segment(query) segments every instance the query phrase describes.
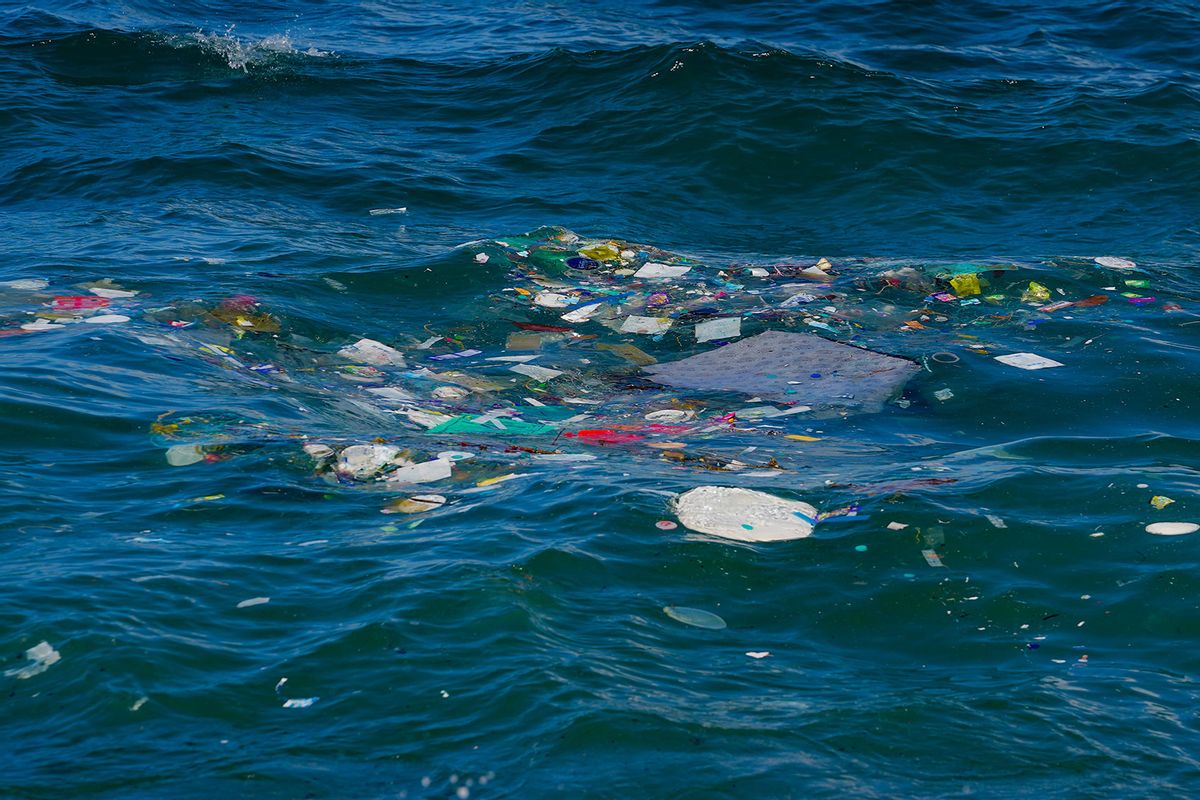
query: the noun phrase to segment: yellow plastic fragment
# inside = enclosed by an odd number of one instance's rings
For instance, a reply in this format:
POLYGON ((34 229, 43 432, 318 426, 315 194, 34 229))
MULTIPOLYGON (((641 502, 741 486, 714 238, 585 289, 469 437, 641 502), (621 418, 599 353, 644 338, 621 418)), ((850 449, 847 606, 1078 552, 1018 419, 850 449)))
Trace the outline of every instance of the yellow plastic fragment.
POLYGON ((958 296, 963 297, 981 294, 979 279, 977 274, 971 273, 956 276, 950 280, 951 285, 958 296))
POLYGON ((1036 302, 1040 303, 1048 301, 1051 296, 1049 289, 1043 285, 1031 280, 1028 287, 1022 295, 1021 302, 1036 302))
POLYGON ((796 434, 787 434, 784 438, 801 441, 811 442, 820 441, 821 437, 815 437, 796 434))

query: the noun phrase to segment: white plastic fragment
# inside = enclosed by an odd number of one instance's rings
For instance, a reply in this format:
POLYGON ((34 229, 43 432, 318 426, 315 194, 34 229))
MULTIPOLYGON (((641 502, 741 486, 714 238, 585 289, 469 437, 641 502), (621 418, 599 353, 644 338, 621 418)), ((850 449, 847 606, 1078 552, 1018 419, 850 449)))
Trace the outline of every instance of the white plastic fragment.
POLYGON ((120 324, 130 321, 130 317, 119 314, 103 314, 85 318, 83 321, 90 324, 120 324))
POLYGON ((371 476, 393 461, 399 453, 399 448, 393 446, 377 444, 368 445, 354 445, 344 448, 339 455, 336 471, 344 476, 359 479, 371 476))
POLYGON ((664 332, 672 326, 672 320, 665 317, 654 317, 631 315, 624 320, 620 330, 624 333, 649 334, 656 334, 664 332))
POLYGON ((710 341, 736 338, 741 335, 741 317, 727 317, 708 320, 695 325, 695 336, 698 343, 710 341))
POLYGON ((910 526, 907 524, 901 523, 893 521, 887 525, 887 529, 896 531, 905 529, 910 526))
POLYGON ((922 555, 930 567, 944 567, 944 565, 936 551, 931 549, 921 550, 922 555))
POLYGON ((714 630, 724 629, 728 626, 725 621, 717 615, 703 610, 685 607, 667 606, 662 609, 667 616, 681 623, 696 627, 714 630))
POLYGON ((112 299, 122 299, 134 297, 139 293, 136 291, 99 287, 91 287, 87 290, 93 294, 102 297, 112 299))
POLYGON ((49 282, 44 279, 17 279, 8 281, 0 282, 0 286, 25 291, 36 291, 44 289, 49 286, 49 282))
POLYGON ((269 597, 254 597, 239 602, 236 606, 238 609, 256 606, 269 603, 270 599, 269 597))
POLYGON ((738 541, 757 542, 792 540, 810 536, 817 517, 817 509, 808 503, 781 498, 762 492, 740 488, 712 486, 701 486, 677 496, 674 501, 674 510, 680 522, 691 530, 738 541))
POLYGON ((985 516, 994 527, 1000 529, 1007 528, 1007 526, 1003 519, 996 515, 989 514, 985 516))
POLYGON ((403 214, 407 213, 407 207, 396 207, 392 208, 374 208, 369 210, 367 214, 374 216, 403 214))
POLYGON ((475 255, 474 260, 477 263, 482 264, 486 264, 489 260, 489 256, 485 253, 480 253, 475 255))
POLYGON ((205 454, 198 445, 190 444, 180 444, 171 446, 166 452, 165 456, 168 463, 172 466, 186 466, 205 460, 205 454))
POLYGON ((531 364, 517 364, 510 367, 510 371, 528 376, 536 380, 544 382, 550 380, 563 374, 562 371, 552 369, 531 364))
POLYGON ((748 651, 744 654, 747 656, 756 659, 762 659, 771 656, 771 653, 768 651, 748 651))
POLYGON ((573 304, 573 297, 559 293, 547 291, 541 291, 534 296, 533 301, 536 305, 549 308, 566 308, 573 304))
POLYGON ((305 453, 315 460, 321 461, 331 457, 335 454, 332 447, 322 444, 314 444, 310 443, 303 446, 305 453))
POLYGON ((403 354, 391 347, 375 340, 364 338, 351 345, 346 346, 337 351, 338 355, 354 363, 382 366, 387 365, 405 367, 405 360, 403 354))
POLYGON ((452 463, 448 460, 439 458, 398 469, 387 475, 386 479, 388 483, 425 483, 450 478, 452 474, 452 463))
POLYGON ((455 386, 439 386, 434 389, 432 394, 435 398, 447 400, 453 400, 460 399, 468 395, 469 391, 461 387, 455 386))
POLYGON ((634 277, 641 278, 670 278, 679 277, 690 271, 690 267, 686 266, 676 266, 652 262, 648 262, 634 273, 634 277))
POLYGON ((565 314, 561 315, 561 319, 572 323, 581 322, 586 320, 602 307, 603 303, 598 302, 581 306, 565 314))
POLYGON ((1015 353, 995 357, 996 360, 1007 365, 1027 370, 1034 370, 1065 366, 1060 362, 1031 353, 1015 353))
POLYGON ((1167 536, 1174 536, 1190 534, 1200 530, 1200 525, 1188 522, 1157 522, 1146 526, 1145 531, 1154 535, 1167 536))
POLYGON ((65 330, 65 325, 52 323, 48 320, 39 318, 32 322, 21 324, 20 328, 27 331, 37 332, 41 332, 53 330, 65 330))
POLYGON ((662 423, 675 423, 684 421, 690 419, 694 416, 694 412, 689 410, 669 409, 654 411, 645 414, 644 419, 651 422, 662 423))
POLYGON ((1094 258, 1095 263, 1105 267, 1117 269, 1132 269, 1136 267, 1136 263, 1131 260, 1119 257, 1107 256, 1103 256, 1094 258))
POLYGON ((311 697, 309 698, 298 698, 285 700, 282 707, 287 708, 306 708, 310 707, 318 701, 320 697, 311 697))
POLYGON ((6 676, 21 679, 27 679, 43 673, 51 666, 61 660, 61 654, 46 641, 43 641, 25 651, 25 656, 31 663, 23 667, 10 669, 5 672, 6 676))

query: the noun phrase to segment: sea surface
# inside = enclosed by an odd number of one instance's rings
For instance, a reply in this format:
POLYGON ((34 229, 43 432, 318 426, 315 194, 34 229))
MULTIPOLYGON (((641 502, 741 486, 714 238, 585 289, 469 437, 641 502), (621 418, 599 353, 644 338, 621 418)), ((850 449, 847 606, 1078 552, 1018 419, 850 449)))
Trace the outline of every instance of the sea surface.
MULTIPOLYGON (((1155 536, 1148 524, 1200 521, 1200 132, 1200 8, 1180 0, 951 2, 260 2, 41 2, 0 4, 0 798, 1163 798, 1200 794, 1200 535, 1155 536), (519 292, 519 234, 547 229, 688 255, 730 284, 728 301, 770 306, 736 270, 829 261, 834 274, 795 329, 913 359, 921 372, 882 412, 789 421, 804 439, 770 436, 754 421, 682 438, 693 460, 672 461, 637 438, 460 440, 425 445, 474 455, 450 483, 401 487, 324 472, 301 446, 429 442, 406 417, 363 399, 372 375, 339 367, 336 351, 365 337, 398 348, 413 366, 464 349, 503 357, 516 321, 556 322, 519 292), (794 542, 738 543, 676 527, 673 496, 702 485, 745 487, 841 513, 794 542), (946 268, 987 278, 979 295, 883 278, 946 268), (444 506, 382 514, 416 491, 444 495, 444 506), (1005 365, 994 357, 1023 351, 1061 363, 1038 371, 1005 365), (101 297, 109 307, 72 309, 70 297, 101 297), (592 460, 536 460, 548 450, 592 460)), ((565 370, 579 398, 615 368, 571 341, 531 362, 565 370)), ((675 339, 623 338, 665 361, 700 351, 681 321, 675 339)), ((750 397, 710 397, 712 411, 738 412, 750 397)), ((530 382, 545 404, 568 390, 530 382)), ((391 376, 419 395, 421 380, 391 376)))

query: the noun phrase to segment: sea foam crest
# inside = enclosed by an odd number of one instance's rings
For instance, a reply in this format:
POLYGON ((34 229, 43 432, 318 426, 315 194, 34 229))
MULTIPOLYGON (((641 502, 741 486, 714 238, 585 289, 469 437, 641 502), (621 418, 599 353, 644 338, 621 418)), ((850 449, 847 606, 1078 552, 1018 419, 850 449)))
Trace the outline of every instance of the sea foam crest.
POLYGON ((311 57, 327 57, 335 55, 332 51, 324 51, 312 46, 304 49, 296 45, 289 34, 272 34, 259 39, 243 38, 235 34, 235 26, 230 26, 222 33, 199 30, 186 37, 189 44, 199 44, 204 50, 217 54, 225 60, 230 68, 247 72, 254 67, 276 62, 280 57, 306 56, 311 57))

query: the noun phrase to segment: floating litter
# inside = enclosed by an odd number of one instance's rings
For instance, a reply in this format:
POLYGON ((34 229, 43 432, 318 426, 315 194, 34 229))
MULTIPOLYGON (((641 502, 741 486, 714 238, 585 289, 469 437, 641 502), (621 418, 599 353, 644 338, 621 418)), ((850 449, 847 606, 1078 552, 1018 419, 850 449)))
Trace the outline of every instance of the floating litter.
POLYGON ((240 609, 269 603, 270 599, 269 597, 254 597, 237 603, 236 607, 240 609))
POLYGON ((995 357, 996 360, 1007 365, 1027 370, 1036 370, 1064 366, 1060 362, 1031 353, 1015 353, 995 357))
MULTIPOLYGON (((25 651, 25 656, 31 663, 23 667, 7 670, 4 675, 20 679, 27 679, 43 673, 51 666, 61 660, 61 654, 46 641, 43 641, 33 647, 29 648, 25 651)), ((719 627, 724 627, 723 621, 719 627)))
POLYGON ((85 318, 83 322, 93 324, 116 324, 129 322, 131 318, 127 316, 118 314, 106 314, 85 318))
POLYGON ((395 501, 383 509, 382 513, 388 514, 395 513, 422 513, 439 508, 446 503, 446 498, 441 495, 416 495, 409 498, 403 498, 395 501))
POLYGON ((667 520, 661 520, 655 523, 655 524, 658 529, 665 530, 672 530, 677 528, 678 526, 675 522, 667 520))
POLYGON ((1118 257, 1106 256, 1094 258, 1095 263, 1105 267, 1117 269, 1132 269, 1136 267, 1136 263, 1128 259, 1118 257))
POLYGON ((282 707, 287 708, 306 708, 310 707, 318 701, 319 697, 311 697, 309 698, 298 698, 285 700, 282 707))
POLYGON ((768 651, 749 651, 744 654, 747 656, 756 659, 762 659, 770 656, 772 654, 768 651))
POLYGON ((728 626, 722 618, 712 613, 698 609, 684 607, 666 606, 662 610, 667 616, 681 623, 696 627, 714 630, 724 629, 728 626))
POLYGON ((205 460, 205 455, 199 445, 175 445, 168 448, 165 455, 168 463, 172 466, 186 466, 205 460))
POLYGON ((817 509, 811 505, 800 501, 789 500, 759 491, 732 487, 702 486, 681 494, 674 500, 674 510, 681 523, 691 530, 738 541, 757 542, 792 540, 810 536, 817 517, 817 509))
POLYGON ((1147 525, 1145 529, 1148 533, 1164 536, 1174 536, 1190 534, 1200 530, 1200 525, 1195 523, 1181 522, 1160 522, 1147 525))

